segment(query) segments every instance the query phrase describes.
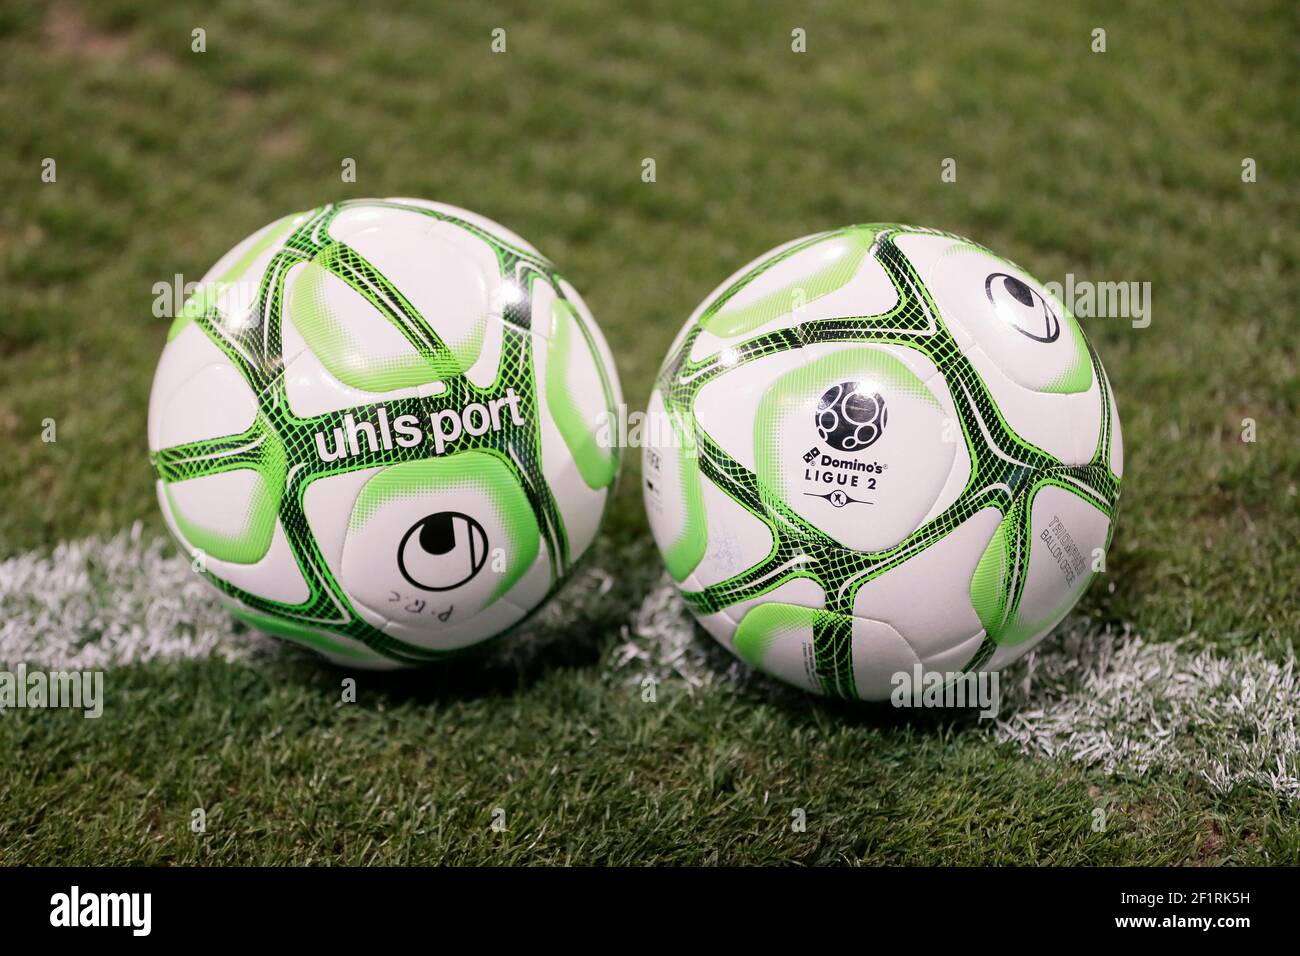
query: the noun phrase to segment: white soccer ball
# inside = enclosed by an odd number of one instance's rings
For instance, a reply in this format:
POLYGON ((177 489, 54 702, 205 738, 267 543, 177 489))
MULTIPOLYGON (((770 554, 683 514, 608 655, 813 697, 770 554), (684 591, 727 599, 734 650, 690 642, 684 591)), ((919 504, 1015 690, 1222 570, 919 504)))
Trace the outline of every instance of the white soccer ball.
POLYGON ((615 366, 600 332, 578 293, 533 246, 495 222, 456 207, 413 199, 345 201, 279 219, 238 244, 209 271, 172 326, 152 387, 148 431, 160 505, 171 532, 240 618, 260 629, 299 641, 342 663, 381 667, 417 664, 475 645, 516 625, 555 591, 592 542, 619 469, 619 450, 597 439, 621 399, 615 366))
POLYGON ((1041 641, 1073 607, 1099 568, 1110 539, 1122 472, 1122 448, 1116 404, 1101 364, 1070 312, 1024 270, 960 236, 907 226, 874 224, 849 227, 792 241, 755 260, 719 286, 693 313, 669 351, 650 399, 649 418, 662 421, 644 452, 644 497, 655 541, 693 613, 717 640, 752 665, 811 692, 872 700, 888 698, 899 674, 952 674, 1001 668, 1041 641))

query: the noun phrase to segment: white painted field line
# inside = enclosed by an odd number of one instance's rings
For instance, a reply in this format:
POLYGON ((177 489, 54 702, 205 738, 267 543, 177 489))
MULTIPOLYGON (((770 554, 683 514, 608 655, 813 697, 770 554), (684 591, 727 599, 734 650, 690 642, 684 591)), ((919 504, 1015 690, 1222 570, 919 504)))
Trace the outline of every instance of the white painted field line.
POLYGON ((1004 676, 1002 714, 993 731, 999 739, 1013 742, 1025 753, 1064 757, 1111 773, 1188 772, 1203 778, 1216 792, 1225 793, 1240 783, 1254 784, 1292 799, 1300 799, 1300 687, 1294 655, 1279 663, 1257 652, 1223 655, 1211 650, 1192 651, 1185 642, 1149 643, 1128 631, 1095 633, 1077 625, 1052 638, 1004 676))
MULTIPOLYGON (((230 661, 305 652, 289 649, 290 645, 236 624, 219 602, 215 591, 193 572, 173 542, 164 537, 145 534, 138 524, 109 538, 90 538, 62 543, 51 551, 36 551, 0 560, 0 668, 22 662, 45 669, 98 670, 139 662, 220 657, 230 661)), ((589 564, 578 570, 558 598, 540 610, 522 633, 494 645, 487 653, 492 664, 517 664, 545 654, 555 642, 585 637, 593 622, 608 617, 607 597, 614 580, 601 569, 589 564)))
MULTIPOLYGON (((984 724, 996 739, 1015 744, 1024 754, 1073 760, 1110 774, 1190 773, 1202 777, 1216 792, 1225 793, 1240 784, 1253 784, 1292 799, 1300 799, 1300 678, 1293 655, 1280 663, 1257 653, 1224 655, 1211 650, 1191 651, 1184 642, 1148 643, 1132 633, 1099 633, 1076 621, 1002 674, 1002 719, 984 724)), ((711 640, 696 633, 672 582, 666 579, 649 591, 627 628, 613 662, 635 680, 650 674, 662 680, 680 677, 692 690, 743 678, 750 672, 734 662, 719 664, 711 640)))
POLYGON ((230 617, 216 601, 212 590, 191 570, 172 542, 143 534, 138 522, 133 528, 108 538, 90 538, 62 543, 50 552, 32 552, 0 560, 0 664, 15 665, 20 661, 48 669, 98 670, 128 663, 163 659, 221 657, 234 661, 260 651, 273 651, 274 641, 247 630, 235 631, 230 617))
POLYGON ((708 637, 697 634, 694 622, 671 579, 665 574, 648 592, 621 632, 621 640, 614 650, 610 664, 632 684, 638 684, 649 676, 659 681, 675 679, 683 681, 691 694, 720 682, 735 682, 746 676, 747 668, 708 637))
MULTIPOLYGON (((1279 663, 1255 652, 1225 655, 1209 650, 1194 651, 1181 642, 1152 644, 1129 632, 1100 634, 1076 621, 1003 675, 1002 718, 987 726, 996 739, 1014 744, 1025 754, 1073 760, 1111 774, 1193 773, 1221 793, 1249 783, 1300 800, 1300 681, 1294 656, 1279 663)), ((0 667, 19 663, 51 669, 99 669, 149 660, 219 657, 229 660, 286 653, 284 644, 236 625, 168 540, 144 535, 138 525, 109 539, 90 538, 0 561, 0 667)), ((629 619, 609 601, 625 601, 608 572, 590 566, 579 572, 562 595, 535 618, 522 639, 503 642, 495 653, 507 658, 545 656, 550 642, 588 638, 589 631, 627 620, 609 660, 614 680, 637 684, 646 676, 685 683, 691 693, 747 679, 751 672, 695 629, 674 586, 666 577, 647 591, 629 619)))

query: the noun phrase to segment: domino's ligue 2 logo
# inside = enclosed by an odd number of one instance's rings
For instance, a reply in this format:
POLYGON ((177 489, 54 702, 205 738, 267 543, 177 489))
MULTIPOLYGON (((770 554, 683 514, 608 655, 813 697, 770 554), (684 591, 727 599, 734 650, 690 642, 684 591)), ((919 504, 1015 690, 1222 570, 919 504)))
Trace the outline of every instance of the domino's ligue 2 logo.
POLYGON ((888 413, 884 398, 877 392, 866 390, 860 382, 846 382, 831 387, 820 398, 815 416, 815 422, 818 434, 831 447, 844 452, 857 452, 870 446, 880 438, 887 423, 888 413))

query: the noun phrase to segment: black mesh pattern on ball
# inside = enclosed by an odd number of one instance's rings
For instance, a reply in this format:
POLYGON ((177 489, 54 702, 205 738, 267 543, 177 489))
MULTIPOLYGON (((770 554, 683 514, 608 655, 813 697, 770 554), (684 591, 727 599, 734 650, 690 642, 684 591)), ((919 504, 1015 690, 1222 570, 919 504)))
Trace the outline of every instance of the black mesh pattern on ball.
MULTIPOLYGON (((672 427, 680 432, 683 422, 692 433, 676 435, 682 447, 696 451, 700 474, 769 527, 774 541, 768 557, 742 573, 698 591, 684 591, 684 598, 698 615, 707 615, 763 595, 796 578, 809 577, 825 591, 825 614, 818 615, 814 631, 815 670, 824 692, 857 699, 853 672, 851 629, 854 601, 858 588, 936 544, 981 509, 994 507, 1004 516, 1014 516, 1015 561, 1008 584, 1007 615, 1014 614, 1024 589, 1030 552, 1028 503, 1037 488, 1050 483, 1082 498, 1110 519, 1112 530, 1120 483, 1108 466, 1112 439, 1109 388, 1095 351, 1089 349, 1103 410, 1099 443, 1089 463, 1073 467, 1024 440, 1006 423, 986 384, 962 351, 912 264, 895 243, 896 236, 911 232, 968 241, 954 234, 895 224, 870 224, 815 235, 763 260, 710 303, 662 365, 657 381, 672 427), (914 349, 929 357, 949 387, 971 462, 970 477, 955 502, 893 547, 870 553, 844 548, 773 495, 762 495, 756 475, 729 455, 697 423, 693 413, 695 397, 705 385, 737 367, 772 354, 825 343, 881 343, 914 349), (705 323, 739 292, 777 264, 818 243, 865 228, 877 233, 869 254, 882 265, 899 295, 896 304, 884 314, 822 318, 760 334, 717 354, 694 361, 689 357, 705 323)), ((977 669, 990 658, 997 645, 987 637, 965 668, 977 669)))

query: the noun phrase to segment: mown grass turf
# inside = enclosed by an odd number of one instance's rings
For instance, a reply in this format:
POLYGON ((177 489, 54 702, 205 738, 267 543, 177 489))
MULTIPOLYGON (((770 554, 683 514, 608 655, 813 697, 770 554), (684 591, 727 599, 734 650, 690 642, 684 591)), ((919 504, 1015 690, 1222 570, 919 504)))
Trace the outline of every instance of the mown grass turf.
POLYGON ((613 690, 591 666, 542 667, 523 678, 456 666, 428 680, 361 681, 359 703, 340 704, 339 676, 308 662, 269 673, 222 663, 145 666, 109 674, 110 711, 97 722, 60 714, 6 719, 5 749, 15 760, 0 797, 1 862, 444 863, 858 862, 1070 864, 1295 860, 1300 851, 1291 808, 1258 794, 1242 794, 1226 805, 1189 780, 1155 785, 1124 780, 1090 782, 1084 774, 1046 762, 1013 759, 969 728, 947 722, 901 720, 888 711, 810 704, 794 695, 721 691, 693 701, 677 687, 644 704, 637 688, 613 690), (190 830, 196 807, 208 814, 205 834, 190 830), (1096 807, 1106 810, 1105 830, 1093 831, 1096 807), (806 832, 792 828, 797 810, 805 813, 806 832), (491 828, 500 809, 506 832, 491 828))
MULTIPOLYGON (((1115 385, 1125 431, 1126 479, 1110 567, 1079 607, 1099 624, 1127 622, 1149 637, 1285 653, 1297 637, 1297 293, 1294 5, 1261 1, 1224 5, 808 4, 647 4, 603 15, 582 3, 366 7, 233 3, 202 9, 65 2, 0 11, 0 442, 0 556, 144 519, 160 532, 144 444, 145 400, 168 320, 151 317, 154 282, 197 278, 235 241, 281 213, 344 197, 415 194, 471 207, 518 230, 557 262, 589 300, 613 347, 630 404, 641 407, 664 350, 693 305, 738 265, 785 239, 854 221, 910 221, 969 234, 1043 278, 1150 281, 1154 320, 1140 331, 1117 319, 1084 320, 1115 385), (791 28, 807 29, 808 53, 790 52, 791 28), (507 29, 508 53, 490 53, 492 28, 507 29), (206 29, 208 53, 189 52, 193 28, 206 29), (344 157, 357 160, 358 183, 339 181, 344 157), (42 158, 57 160, 57 183, 40 182, 42 158), (940 182, 940 161, 957 159, 957 182, 940 182), (1108 52, 1090 52, 1093 28, 1106 28, 1108 52), (1240 181, 1245 156, 1258 162, 1258 183, 1240 181), (640 180, 645 157, 657 160, 657 183, 640 180), (1241 442, 1242 419, 1256 421, 1258 441, 1241 442), (43 420, 55 420, 58 442, 40 441, 43 420)), ((622 592, 602 624, 574 637, 569 651, 517 673, 482 676, 469 664, 378 686, 364 677, 358 705, 337 705, 338 673, 303 663, 260 671, 243 664, 148 665, 109 674, 110 709, 100 722, 25 712, 0 719, 0 750, 17 758, 0 785, 0 860, 13 861, 627 861, 1205 862, 1297 859, 1297 830, 1270 796, 1215 797, 1190 780, 1129 780, 1017 757, 958 723, 914 721, 749 688, 688 698, 669 685, 652 706, 605 676, 606 651, 638 595, 622 592), (187 829, 195 805, 212 815, 203 838, 187 829), (1109 800, 1110 826, 1093 833, 1091 810, 1109 800), (808 809, 808 833, 788 832, 793 807, 808 809), (508 834, 488 830, 491 807, 507 810, 508 834)), ((604 555, 647 540, 634 459, 607 519, 604 555)))

